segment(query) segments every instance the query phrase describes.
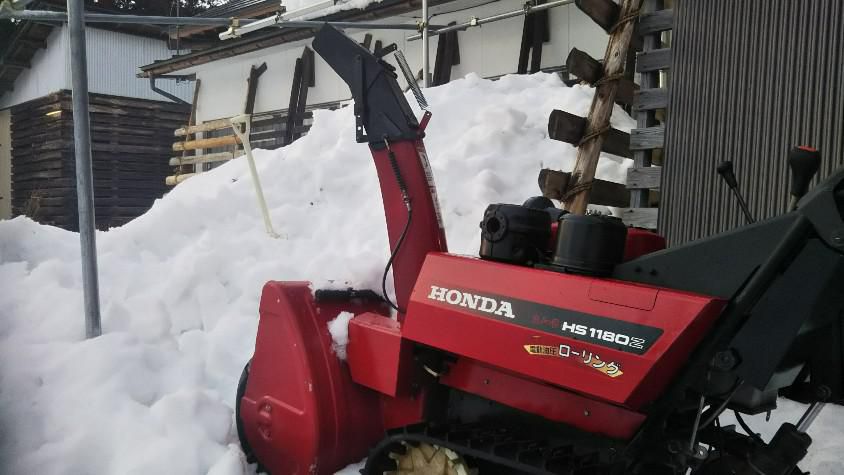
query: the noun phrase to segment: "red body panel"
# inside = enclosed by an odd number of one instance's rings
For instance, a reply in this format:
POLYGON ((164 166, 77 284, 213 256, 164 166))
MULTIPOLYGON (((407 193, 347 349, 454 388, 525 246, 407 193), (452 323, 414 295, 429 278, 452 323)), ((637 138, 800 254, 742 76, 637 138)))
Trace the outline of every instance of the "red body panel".
POLYGON ((351 320, 349 324, 349 340, 355 343, 348 346, 347 359, 351 372, 352 379, 357 383, 375 390, 382 394, 395 397, 403 392, 402 396, 407 396, 413 365, 412 342, 402 339, 400 325, 397 321, 382 315, 370 313, 364 313, 351 320))
POLYGON ((412 296, 403 330, 404 337, 423 344, 612 403, 638 409, 658 395, 721 311, 725 301, 686 293, 609 280, 559 273, 444 254, 430 254, 423 268, 412 296), (602 325, 621 325, 659 336, 651 338, 647 351, 612 348, 602 343, 560 331, 565 321, 579 318, 596 320, 602 325), (495 297, 497 302, 512 301, 515 307, 530 309, 531 314, 511 318, 429 298, 432 286, 461 290, 488 297, 495 297))
POLYGON ((439 381, 446 385, 527 412, 542 415, 550 420, 582 428, 590 432, 618 439, 630 439, 645 419, 643 414, 592 399, 542 383, 490 367, 482 363, 466 358, 460 358, 439 381))
POLYGON ((657 251, 662 250, 666 248, 666 241, 664 237, 650 231, 638 228, 628 228, 625 245, 624 262, 628 261, 647 254, 657 251))
POLYGON ((376 305, 333 304, 316 306, 307 283, 289 283, 269 282, 264 287, 260 307, 260 319, 255 351, 251 364, 249 380, 240 408, 247 439, 256 456, 274 474, 331 474, 353 461, 360 460, 383 435, 379 414, 380 402, 378 394, 352 382, 348 368, 332 351, 332 342, 326 324, 342 310, 358 313, 377 310, 376 305))
MULTIPOLYGON (((397 305, 402 309, 406 309, 414 283, 427 254, 431 252, 447 252, 446 238, 439 214, 436 191, 422 140, 415 141, 400 141, 391 143, 390 148, 393 152, 406 185, 413 209, 413 217, 405 240, 393 263, 393 272, 397 305)), ((387 149, 378 149, 370 147, 379 179, 391 251, 395 248, 407 219, 407 212, 397 180, 391 165, 387 149)))

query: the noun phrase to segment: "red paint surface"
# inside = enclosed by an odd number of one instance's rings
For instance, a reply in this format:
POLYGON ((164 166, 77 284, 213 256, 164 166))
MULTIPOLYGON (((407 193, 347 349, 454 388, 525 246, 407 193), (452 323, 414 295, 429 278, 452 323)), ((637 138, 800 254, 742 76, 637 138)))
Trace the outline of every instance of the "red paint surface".
POLYGON ((629 283, 546 271, 444 254, 430 254, 413 292, 403 330, 404 337, 435 348, 477 360, 489 365, 590 396, 596 399, 636 409, 657 397, 722 310, 725 302, 717 299, 664 289, 656 289, 629 283), (514 324, 504 317, 478 315, 467 309, 427 298, 431 285, 448 288, 456 288, 550 305, 589 314, 660 328, 664 332, 644 355, 638 355, 563 336, 554 322, 548 320, 548 330, 542 331, 514 324), (600 356, 601 361, 620 363, 624 375, 613 378, 572 358, 530 355, 523 345, 557 346, 565 344, 600 356), (605 293, 616 291, 622 296, 616 304, 590 299, 590 290, 597 281, 605 293), (642 296, 629 299, 623 295, 657 293, 652 309, 641 309, 642 296), (636 305, 623 305, 627 299, 636 305))
POLYGON ((246 391, 240 407, 247 439, 259 460, 272 474, 332 474, 350 463, 366 456, 368 449, 382 437, 379 396, 375 392, 353 383, 347 367, 332 351, 332 342, 326 324, 341 311, 360 313, 378 310, 374 304, 316 305, 307 283, 288 283, 270 282, 265 285, 261 299, 259 328, 246 391))
MULTIPOLYGON (((393 263, 393 271, 397 304, 399 308, 406 309, 410 294, 426 255, 430 252, 443 252, 447 250, 446 238, 437 218, 437 204, 432 196, 425 170, 421 154, 425 154, 421 139, 417 141, 405 141, 391 142, 390 149, 394 152, 411 200, 413 211, 413 217, 405 240, 393 263)), ((407 211, 403 198, 390 162, 387 149, 371 149, 379 179, 391 251, 395 248, 407 219, 407 211)))
POLYGON ((645 419, 645 415, 626 409, 595 400, 542 383, 505 372, 466 358, 460 358, 440 380, 443 384, 531 413, 540 414, 550 420, 576 426, 595 434, 599 434, 618 439, 630 439, 645 419))
POLYGON ((625 244, 625 251, 623 259, 625 262, 650 253, 661 250, 666 249, 666 241, 664 237, 650 231, 638 228, 628 228, 625 244))

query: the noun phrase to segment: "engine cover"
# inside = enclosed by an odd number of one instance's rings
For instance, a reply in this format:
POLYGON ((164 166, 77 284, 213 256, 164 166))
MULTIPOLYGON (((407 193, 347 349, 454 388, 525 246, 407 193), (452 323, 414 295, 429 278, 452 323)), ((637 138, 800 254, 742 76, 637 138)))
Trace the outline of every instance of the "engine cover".
POLYGON ((566 274, 439 253, 428 255, 412 294, 402 333, 407 339, 602 400, 638 410, 658 396, 726 305, 724 300, 682 292, 605 279, 566 274))

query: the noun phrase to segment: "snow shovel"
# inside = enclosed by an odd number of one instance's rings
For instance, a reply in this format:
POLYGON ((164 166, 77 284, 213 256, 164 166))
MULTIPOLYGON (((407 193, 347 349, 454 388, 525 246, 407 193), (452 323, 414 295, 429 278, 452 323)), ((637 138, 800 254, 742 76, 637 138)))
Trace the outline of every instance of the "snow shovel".
POLYGON ((280 237, 274 230, 271 221, 258 174, 255 165, 250 142, 251 124, 251 114, 241 114, 230 119, 231 124, 235 134, 241 140, 248 163, 252 180, 267 232, 271 237, 276 238, 280 237), (240 129, 243 124, 243 131, 240 129))

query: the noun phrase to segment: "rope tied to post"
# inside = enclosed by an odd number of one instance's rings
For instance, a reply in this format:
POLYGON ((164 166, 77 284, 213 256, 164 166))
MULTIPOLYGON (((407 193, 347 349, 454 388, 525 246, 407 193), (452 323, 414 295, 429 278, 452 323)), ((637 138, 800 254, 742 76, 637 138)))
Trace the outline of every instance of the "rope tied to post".
POLYGON ((577 195, 584 191, 587 191, 591 189, 594 180, 587 180, 589 181, 579 182, 567 190, 562 196, 560 201, 564 202, 564 203, 568 202, 577 195))
POLYGON ((611 126, 608 124, 604 125, 604 126, 586 134, 582 137, 577 144, 577 147, 580 147, 592 140, 600 136, 610 130, 611 126))
POLYGON ((615 34, 619 29, 623 28, 626 24, 631 22, 635 20, 639 17, 638 9, 628 13, 617 21, 613 26, 608 33, 611 35, 615 34))

